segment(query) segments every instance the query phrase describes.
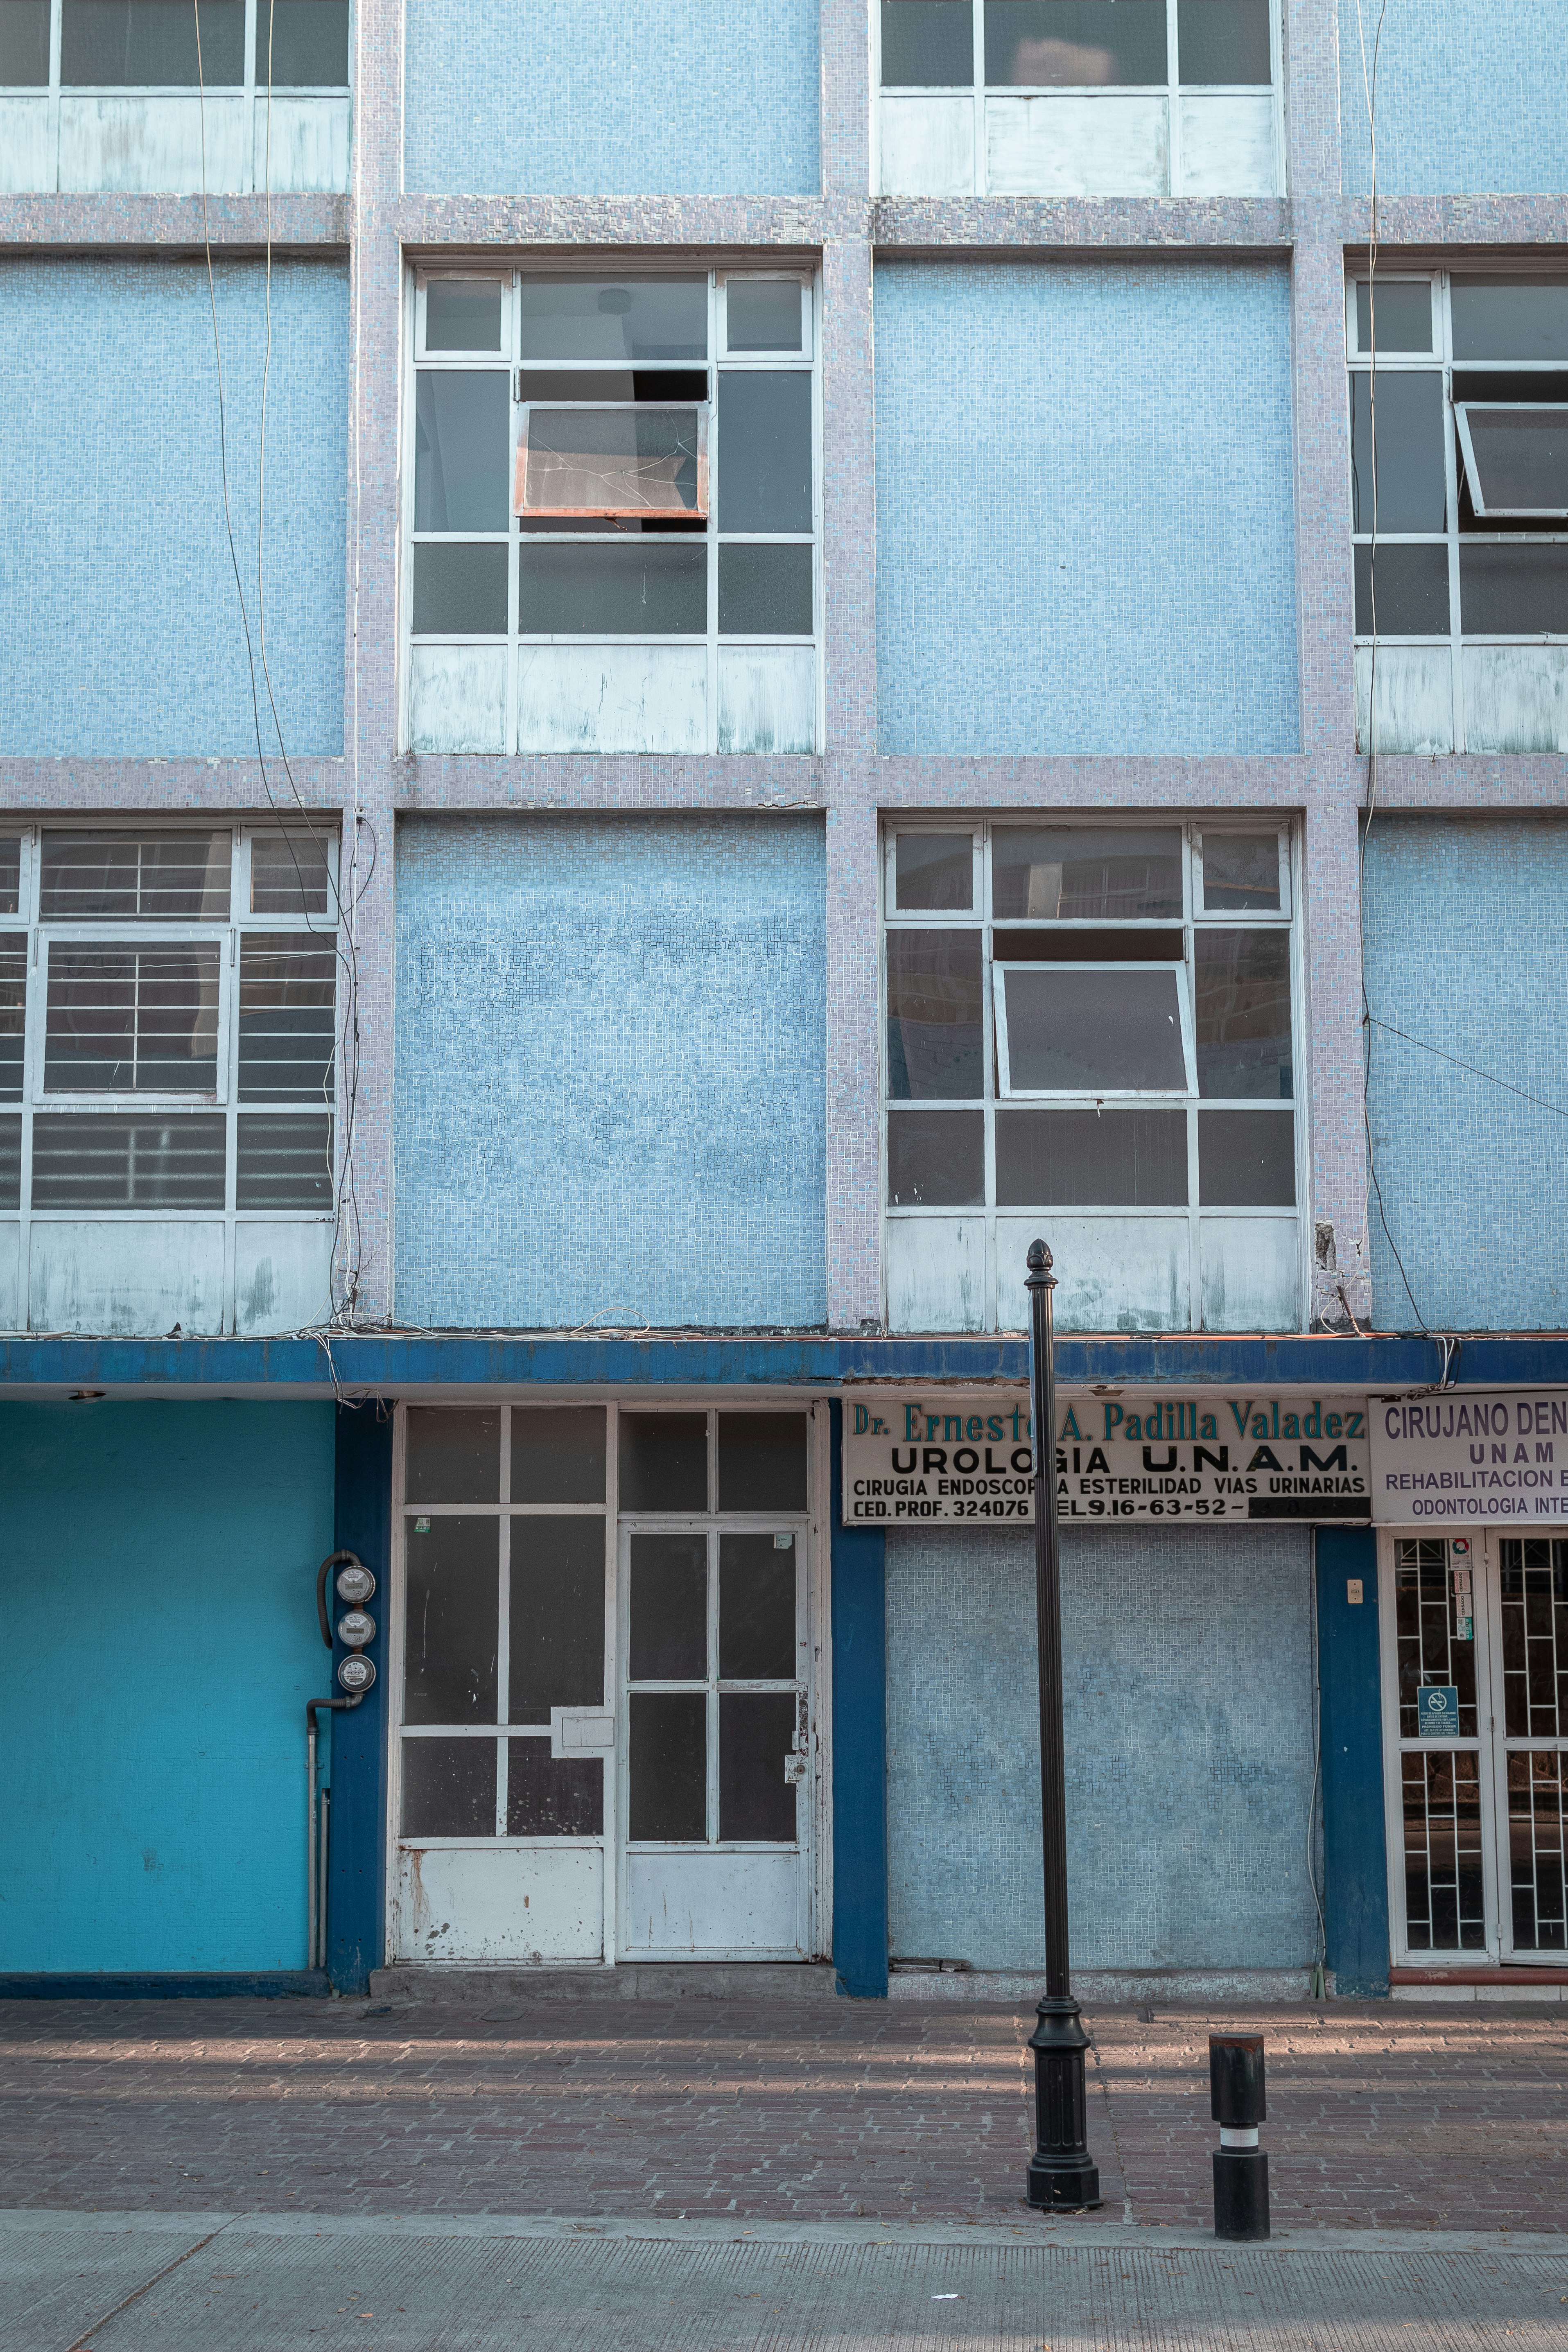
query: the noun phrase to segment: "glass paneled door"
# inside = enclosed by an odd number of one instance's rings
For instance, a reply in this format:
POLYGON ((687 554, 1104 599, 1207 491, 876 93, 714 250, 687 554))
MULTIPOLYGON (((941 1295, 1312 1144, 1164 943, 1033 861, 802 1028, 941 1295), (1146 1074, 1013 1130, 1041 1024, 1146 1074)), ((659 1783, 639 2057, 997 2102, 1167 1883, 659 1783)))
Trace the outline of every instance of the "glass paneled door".
POLYGON ((1381 1608, 1393 1934, 1395 1960, 1410 1964, 1560 1963, 1568 1948, 1564 1898, 1568 1781, 1568 1539, 1485 1530, 1457 1538, 1395 1535, 1384 1540, 1381 1608))

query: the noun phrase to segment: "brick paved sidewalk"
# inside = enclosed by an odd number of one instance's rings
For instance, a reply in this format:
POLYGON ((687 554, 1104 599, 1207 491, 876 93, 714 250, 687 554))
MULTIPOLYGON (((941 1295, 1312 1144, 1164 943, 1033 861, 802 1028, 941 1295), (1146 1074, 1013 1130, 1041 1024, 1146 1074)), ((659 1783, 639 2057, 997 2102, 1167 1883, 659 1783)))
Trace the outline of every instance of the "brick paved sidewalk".
MULTIPOLYGON (((0 2207, 659 2216, 1004 2220, 1018 2215, 1031 2125, 1024 2043, 1032 2017, 1009 2009, 827 2001, 813 2004, 692 2000, 468 2008, 310 2001, 0 2002, 0 2207)), ((1271 2183, 1276 2225, 1568 2230, 1568 2026, 1556 2012, 1338 2005, 1247 2011, 1091 2012, 1090 2124, 1110 2221, 1206 2228, 1212 2221, 1205 2037, 1212 2025, 1268 2035, 1271 2183)))

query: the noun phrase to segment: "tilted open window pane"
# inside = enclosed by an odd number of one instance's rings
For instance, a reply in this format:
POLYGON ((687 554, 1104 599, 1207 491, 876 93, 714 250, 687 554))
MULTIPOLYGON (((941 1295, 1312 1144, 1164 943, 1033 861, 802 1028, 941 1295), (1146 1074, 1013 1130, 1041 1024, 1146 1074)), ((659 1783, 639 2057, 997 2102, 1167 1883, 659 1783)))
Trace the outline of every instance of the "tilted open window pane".
POLYGON ((1094 1094, 1155 1091, 1190 1092, 1182 971, 1166 967, 1067 966, 1012 968, 995 966, 999 1057, 1004 1095, 1051 1092, 1094 1094))
POLYGON ((989 88, 1146 86, 1167 80, 1167 37, 1165 0, 985 0, 985 79, 989 88))
POLYGON ((888 1040, 888 1091, 891 1100, 979 1098, 983 1092, 984 1026, 981 934, 977 931, 908 930, 887 934, 888 1040))
POLYGON ((1460 449, 1472 504, 1478 517, 1568 519, 1568 404, 1457 403, 1455 411, 1460 449))
POLYGON ((25 933, 0 935, 0 1100, 22 1099, 25 1045, 25 1018, 28 942, 25 933))
POLYGON ((61 79, 67 87, 238 86, 244 83, 245 0, 204 0, 199 14, 190 0, 63 0, 61 79))
POLYGON ((47 1092, 215 1092, 216 1085, 219 950, 215 942, 160 948, 83 947, 56 941, 49 950, 46 1027, 45 1088, 47 1092))
POLYGON ((973 33, 972 0, 880 0, 881 84, 883 88, 943 88, 972 87, 973 79, 973 33))
POLYGON ((1180 82, 1184 86, 1268 86, 1271 79, 1269 0, 1178 0, 1178 60, 1180 82))
POLYGON ((630 406, 525 407, 517 457, 513 509, 523 517, 635 518, 651 514, 705 518, 709 509, 707 405, 641 404, 630 406))
POLYGON ((1282 929, 1198 930, 1194 940, 1194 1020, 1199 1093, 1205 1097, 1289 1100, 1293 1094, 1289 937, 1282 929))
POLYGON ((1183 915, 1182 834, 1177 826, 1139 830, 1085 827, 1027 830, 998 827, 993 836, 993 909, 1000 919, 1028 918, 1045 920, 1179 920, 1183 915))
POLYGON ((99 1115, 56 1113, 34 1117, 31 1201, 34 1210, 223 1210, 225 1202, 226 1121, 222 1113, 163 1117, 144 1114, 99 1115))
POLYGON ((230 902, 231 835, 226 830, 195 833, 153 833, 140 836, 122 833, 47 832, 43 840, 40 912, 44 920, 152 919, 189 921, 226 919, 230 902))

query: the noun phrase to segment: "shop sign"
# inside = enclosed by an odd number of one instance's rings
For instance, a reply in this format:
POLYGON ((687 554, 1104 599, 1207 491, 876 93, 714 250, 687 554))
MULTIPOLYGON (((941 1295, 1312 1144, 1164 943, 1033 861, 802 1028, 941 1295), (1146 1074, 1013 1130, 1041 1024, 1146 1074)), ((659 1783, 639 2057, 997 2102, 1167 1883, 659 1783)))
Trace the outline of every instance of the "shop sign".
MULTIPOLYGON (((1058 1393, 1058 1507, 1064 1524, 1163 1519, 1365 1520, 1370 1509, 1371 1474, 1365 1397, 1337 1394, 1309 1397, 1206 1391, 1176 1397, 1164 1391, 1058 1393)), ((873 1391, 844 1398, 844 1523, 867 1525, 1034 1522, 1034 1462, 1028 1399, 1019 1391, 873 1391)))
POLYGON ((1449 1521, 1548 1523, 1568 1520, 1568 1390, 1500 1393, 1458 1391, 1371 1401, 1374 1517, 1380 1523, 1405 1526, 1449 1521))

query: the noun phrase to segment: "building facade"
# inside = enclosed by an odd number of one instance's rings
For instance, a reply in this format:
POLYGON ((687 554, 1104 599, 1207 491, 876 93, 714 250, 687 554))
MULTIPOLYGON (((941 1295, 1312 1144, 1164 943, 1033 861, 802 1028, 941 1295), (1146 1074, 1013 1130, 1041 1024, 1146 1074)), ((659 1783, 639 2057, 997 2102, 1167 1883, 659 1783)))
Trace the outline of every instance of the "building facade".
POLYGON ((1351 0, 792 0, 767 9, 466 0, 8 0, 0 13, 0 337, 7 362, 0 584, 0 1572, 11 1674, 0 1985, 363 1987, 372 1969, 824 1961, 853 1997, 1006 1989, 1042 1958, 1024 1253, 1038 1233, 1055 1252, 1074 1968, 1100 1994, 1194 1990, 1564 1994, 1568 1628, 1568 1278, 1555 1201, 1568 893, 1568 136, 1534 36, 1563 10, 1361 8, 1351 0))

